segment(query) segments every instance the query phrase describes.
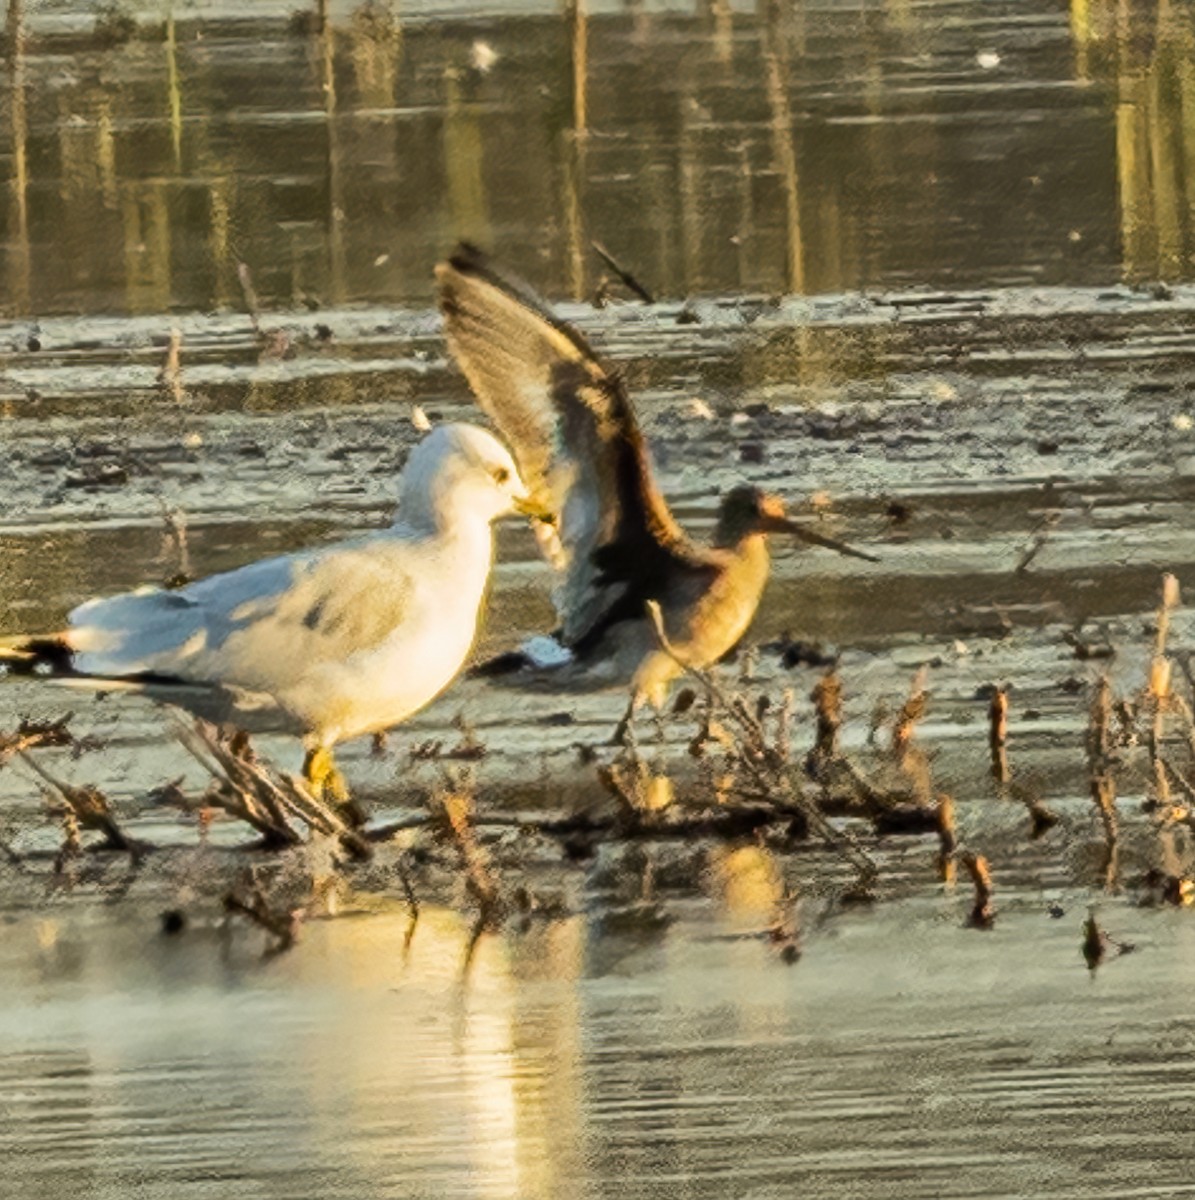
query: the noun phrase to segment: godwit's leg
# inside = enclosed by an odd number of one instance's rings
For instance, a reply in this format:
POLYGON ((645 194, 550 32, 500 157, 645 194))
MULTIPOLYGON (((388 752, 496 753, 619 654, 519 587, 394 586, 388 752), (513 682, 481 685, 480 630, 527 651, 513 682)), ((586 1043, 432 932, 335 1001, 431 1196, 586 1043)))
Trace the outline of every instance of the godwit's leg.
POLYGON ((633 689, 627 707, 614 732, 608 744, 618 746, 626 746, 632 740, 633 732, 633 724, 636 711, 642 703, 644 698, 642 693, 637 689, 633 689))

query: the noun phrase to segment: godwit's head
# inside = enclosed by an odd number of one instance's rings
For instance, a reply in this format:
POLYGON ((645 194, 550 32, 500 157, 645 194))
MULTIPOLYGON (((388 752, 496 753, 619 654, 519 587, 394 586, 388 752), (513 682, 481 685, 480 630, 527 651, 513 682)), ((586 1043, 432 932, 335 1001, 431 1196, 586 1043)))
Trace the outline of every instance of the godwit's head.
POLYGON ((737 546, 750 538, 775 533, 787 534, 809 544, 820 545, 846 555, 870 561, 878 561, 875 557, 812 530, 788 516, 781 498, 750 485, 739 485, 722 497, 715 532, 715 545, 728 548, 737 546))

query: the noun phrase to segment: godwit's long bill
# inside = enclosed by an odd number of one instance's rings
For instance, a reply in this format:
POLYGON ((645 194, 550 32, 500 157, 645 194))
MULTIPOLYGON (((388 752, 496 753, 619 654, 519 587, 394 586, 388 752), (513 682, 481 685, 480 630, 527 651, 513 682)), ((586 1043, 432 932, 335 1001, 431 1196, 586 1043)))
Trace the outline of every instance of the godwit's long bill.
POLYGON ((751 486, 737 486, 722 498, 711 545, 697 545, 679 527, 654 481, 650 456, 621 377, 603 366, 580 333, 559 318, 525 284, 501 271, 475 247, 462 245, 436 271, 447 340, 478 401, 513 448, 522 476, 535 501, 558 515, 556 528, 542 530, 541 542, 560 577, 554 597, 560 622, 556 638, 568 653, 570 675, 587 670, 598 684, 630 679, 631 699, 615 737, 622 739, 642 702, 661 708, 671 681, 688 665, 701 669, 715 663, 740 641, 752 621, 769 574, 768 534, 779 533, 871 561, 876 559, 788 518, 781 499, 751 486), (646 605, 655 600, 671 653, 661 645, 646 605))

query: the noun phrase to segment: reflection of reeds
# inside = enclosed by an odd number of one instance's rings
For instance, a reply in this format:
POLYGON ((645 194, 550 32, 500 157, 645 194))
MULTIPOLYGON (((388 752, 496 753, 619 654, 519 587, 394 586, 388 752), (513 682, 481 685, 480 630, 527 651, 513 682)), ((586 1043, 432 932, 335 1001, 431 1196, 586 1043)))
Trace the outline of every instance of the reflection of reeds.
POLYGON ((95 129, 95 155, 104 207, 115 210, 118 203, 118 192, 114 133, 110 101, 104 96, 98 99, 95 129))
POLYGON ((576 133, 565 131, 563 138, 563 202, 567 247, 567 261, 570 294, 574 300, 582 300, 586 295, 585 246, 585 227, 582 194, 587 155, 587 140, 584 132, 576 133))
POLYGON ((739 286, 747 287, 753 277, 752 260, 754 256, 755 221, 754 179, 750 156, 750 144, 744 139, 737 145, 738 168, 736 174, 739 187, 739 217, 735 237, 739 270, 739 286))
POLYGON ((12 305, 17 312, 27 312, 30 305, 31 259, 28 214, 27 116, 25 86, 25 38, 23 0, 9 0, 6 25, 9 77, 9 116, 10 140, 13 166, 10 184, 10 226, 14 242, 9 287, 12 305))
POLYGON ((683 290, 687 293, 700 289, 701 277, 704 214, 706 210, 706 198, 701 184, 700 138, 696 128, 696 116, 700 109, 695 90, 690 83, 681 89, 678 97, 680 112, 680 134, 677 147, 679 204, 683 279, 683 290))
POLYGON ((715 57, 722 64, 729 65, 733 59, 734 38, 733 19, 733 10, 729 0, 711 0, 710 7, 713 20, 713 44, 715 57))
MULTIPOLYGON (((1195 136, 1190 119, 1195 111, 1195 77, 1191 63, 1195 42, 1190 15, 1161 2, 1158 7, 1152 46, 1144 52, 1140 29, 1124 4, 1118 7, 1115 21, 1117 93, 1116 122, 1116 154, 1124 274, 1128 280, 1181 278, 1188 269, 1195 246, 1195 136)), ((1086 38, 1092 37, 1089 20, 1078 23, 1086 38)))
POLYGON ((586 293, 586 224, 584 214, 584 186, 586 174, 588 134, 588 17, 584 0, 568 0, 565 11, 569 43, 569 58, 571 66, 572 127, 563 131, 562 145, 563 159, 563 201, 570 293, 575 300, 582 300, 586 293))
POLYGON ((489 223, 483 169, 483 143, 477 105, 465 98, 460 73, 453 68, 445 72, 445 109, 443 119, 444 158, 453 235, 483 244, 489 243, 489 223))
POLYGON ((325 116, 325 146, 328 193, 327 226, 329 257, 329 294, 333 303, 342 303, 345 297, 346 258, 343 227, 345 219, 343 201, 337 114, 337 98, 335 74, 335 47, 333 27, 328 8, 328 0, 319 0, 319 34, 321 82, 325 116))
POLYGON ((786 245, 785 268, 785 286, 790 293, 803 293, 805 286, 804 251, 802 235, 797 158, 794 145, 792 116, 781 61, 773 48, 765 51, 765 71, 768 100, 771 113, 771 126, 774 156, 784 195, 786 245))
POLYGON ((170 127, 175 170, 181 173, 182 167, 182 135, 181 90, 177 58, 177 46, 173 6, 171 5, 167 15, 165 45, 169 104, 170 108, 170 127))
POLYGON ((161 180, 141 185, 129 182, 123 185, 121 197, 126 294, 129 310, 135 312, 159 312, 169 307, 171 287, 171 231, 167 187, 161 180))
POLYGON ((1091 25, 1090 0, 1070 0, 1070 25, 1072 38, 1076 53, 1076 75, 1083 80, 1087 79, 1089 74, 1089 50, 1091 39, 1091 25))
POLYGON ((402 46, 402 29, 393 5, 385 0, 376 0, 359 6, 353 13, 350 28, 351 52, 357 88, 361 102, 368 107, 384 108, 394 104, 399 62, 402 46))
POLYGON ((573 110, 573 127, 576 134, 581 134, 588 129, 588 16, 584 0, 568 0, 566 9, 569 31, 573 110))
POLYGON ((223 176, 211 179, 208 196, 210 230, 208 238, 211 260, 214 267, 214 299, 217 306, 222 307, 228 304, 231 294, 231 277, 233 273, 233 264, 230 241, 231 219, 229 195, 231 190, 231 181, 223 176))

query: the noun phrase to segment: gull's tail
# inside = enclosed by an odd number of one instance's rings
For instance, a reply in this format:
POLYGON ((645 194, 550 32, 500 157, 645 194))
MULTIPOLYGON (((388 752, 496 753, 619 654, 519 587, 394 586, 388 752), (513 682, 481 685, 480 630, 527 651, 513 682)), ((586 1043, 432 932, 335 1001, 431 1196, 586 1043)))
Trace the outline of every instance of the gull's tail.
POLYGON ((0 666, 15 674, 42 673, 56 675, 68 675, 73 673, 73 651, 65 633, 35 636, 21 635, 0 638, 0 666))

